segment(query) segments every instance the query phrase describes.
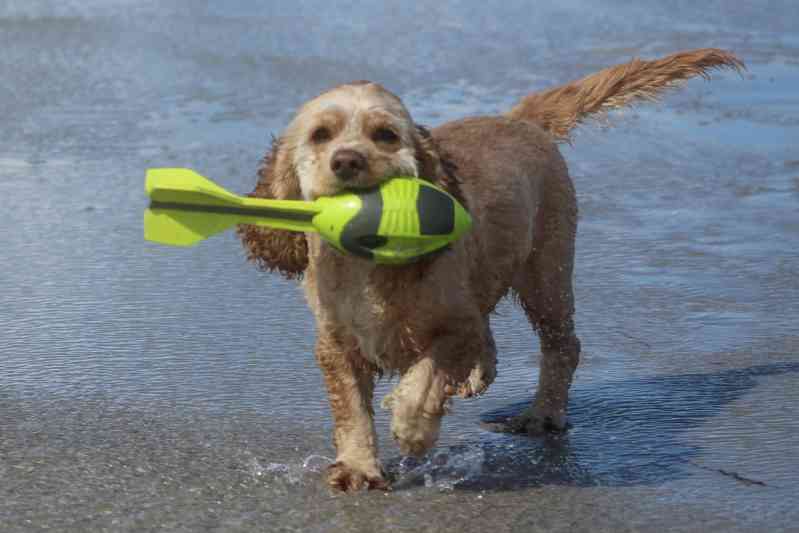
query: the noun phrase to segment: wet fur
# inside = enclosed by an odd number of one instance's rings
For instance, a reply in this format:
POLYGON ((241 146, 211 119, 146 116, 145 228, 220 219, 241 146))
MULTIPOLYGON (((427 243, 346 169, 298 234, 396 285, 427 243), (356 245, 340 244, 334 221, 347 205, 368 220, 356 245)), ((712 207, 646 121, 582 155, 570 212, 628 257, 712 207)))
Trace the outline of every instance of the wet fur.
POLYGON ((276 270, 288 278, 303 277, 304 292, 318 324, 316 356, 324 376, 334 419, 337 460, 328 473, 328 482, 337 489, 385 488, 387 484, 378 461, 372 410, 374 375, 384 372, 399 374, 399 383, 381 404, 392 411, 392 433, 403 453, 421 455, 435 443, 450 396, 467 397, 484 392, 494 379, 496 355, 488 318, 498 301, 509 292, 515 295, 539 336, 542 354, 538 391, 532 405, 524 412, 497 429, 532 433, 565 429, 568 392, 581 348, 574 330, 572 276, 577 218, 575 191, 555 142, 568 140, 571 131, 588 117, 641 100, 647 100, 695 75, 706 76, 714 68, 742 69, 742 63, 730 53, 712 48, 679 53, 656 61, 634 60, 560 87, 529 95, 504 116, 474 117, 448 123, 429 131, 415 124, 398 98, 377 84, 363 82, 337 87, 304 105, 264 161, 253 196, 297 200, 314 192, 302 189, 301 181, 328 192, 337 185, 327 166, 330 153, 338 147, 355 147, 373 159, 383 174, 361 177, 374 185, 389 176, 392 168, 408 169, 407 154, 412 153, 417 174, 448 189, 466 205, 474 220, 474 230, 438 257, 404 267, 387 267, 338 253, 316 236, 245 226, 238 229, 249 258, 265 270, 276 270), (365 127, 372 109, 388 110, 397 122, 402 145, 385 149, 370 142, 365 127), (336 108, 340 132, 327 143, 311 146, 308 134, 319 114, 336 108))

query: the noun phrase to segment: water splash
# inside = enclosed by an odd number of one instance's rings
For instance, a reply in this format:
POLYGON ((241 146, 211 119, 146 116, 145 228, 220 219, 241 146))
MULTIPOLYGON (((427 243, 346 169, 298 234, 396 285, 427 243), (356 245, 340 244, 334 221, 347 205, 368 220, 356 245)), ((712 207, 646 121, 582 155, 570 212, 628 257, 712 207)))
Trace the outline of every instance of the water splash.
POLYGON ((479 478, 482 473, 486 457, 483 448, 477 445, 437 449, 430 452, 420 461, 410 457, 403 458, 397 463, 395 473, 397 479, 393 486, 398 489, 421 485, 441 491, 450 491, 455 489, 459 484, 479 478))
POLYGON ((269 462, 264 466, 254 456, 250 459, 248 469, 253 478, 271 483, 282 483, 297 486, 302 486, 318 481, 318 477, 334 460, 323 455, 311 454, 300 462, 281 463, 277 462, 269 462))

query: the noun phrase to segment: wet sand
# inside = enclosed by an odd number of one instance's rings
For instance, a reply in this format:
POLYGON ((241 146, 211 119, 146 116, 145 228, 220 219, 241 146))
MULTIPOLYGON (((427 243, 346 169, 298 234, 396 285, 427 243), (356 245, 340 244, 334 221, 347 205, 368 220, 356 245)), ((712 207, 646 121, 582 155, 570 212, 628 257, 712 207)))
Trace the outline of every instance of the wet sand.
MULTIPOLYGON (((513 1, 490 7, 457 2, 420 2, 408 8, 306 2, 294 7, 238 0, 221 7, 175 2, 11 0, 0 6, 0 145, 0 268, 0 522, 2 531, 738 531, 792 531, 799 528, 795 480, 799 470, 799 333, 799 35, 799 6, 794 2, 667 2, 567 1, 549 8, 513 1), (434 125, 465 115, 501 112, 527 92, 561 83, 619 62, 706 45, 731 49, 750 67, 743 76, 720 72, 711 83, 696 79, 658 103, 611 116, 610 125, 586 125, 563 150, 576 185, 581 209, 576 277, 578 331, 585 351, 571 396, 571 430, 564 436, 537 439, 488 433, 479 423, 520 409, 533 392, 540 350, 523 314, 506 301, 492 321, 501 360, 498 379, 484 398, 456 402, 437 447, 422 461, 402 459, 390 438, 386 413, 377 413, 382 458, 395 481, 393 492, 334 496, 320 480, 333 455, 326 396, 312 356, 314 325, 297 286, 246 265, 239 244, 230 232, 187 250, 160 247, 142 240, 143 171, 150 166, 189 166, 236 192, 248 192, 271 134, 280 132, 297 105, 331 85, 363 77, 382 82, 404 98, 417 122, 434 125)), ((379 397, 392 385, 381 381, 379 397)))

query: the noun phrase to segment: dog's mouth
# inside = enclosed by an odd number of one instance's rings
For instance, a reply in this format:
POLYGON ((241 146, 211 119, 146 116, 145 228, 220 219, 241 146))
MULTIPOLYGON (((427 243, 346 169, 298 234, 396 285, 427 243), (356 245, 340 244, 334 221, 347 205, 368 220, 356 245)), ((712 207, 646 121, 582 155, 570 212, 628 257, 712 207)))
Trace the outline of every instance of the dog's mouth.
POLYGON ((394 178, 407 177, 416 177, 416 171, 402 168, 396 168, 379 176, 364 173, 347 180, 342 180, 338 179, 334 176, 326 176, 322 179, 318 179, 309 192, 305 199, 311 201, 315 200, 321 197, 327 197, 350 192, 361 193, 378 188, 384 183, 394 178))
POLYGON ((375 180, 368 179, 362 180, 352 181, 342 185, 341 191, 366 191, 374 189, 380 186, 384 182, 391 178, 385 178, 387 179, 375 180))
POLYGON ((394 178, 411 176, 412 174, 405 171, 393 171, 375 179, 371 176, 359 177, 346 182, 337 184, 338 193, 347 192, 366 192, 377 188, 384 183, 394 178))

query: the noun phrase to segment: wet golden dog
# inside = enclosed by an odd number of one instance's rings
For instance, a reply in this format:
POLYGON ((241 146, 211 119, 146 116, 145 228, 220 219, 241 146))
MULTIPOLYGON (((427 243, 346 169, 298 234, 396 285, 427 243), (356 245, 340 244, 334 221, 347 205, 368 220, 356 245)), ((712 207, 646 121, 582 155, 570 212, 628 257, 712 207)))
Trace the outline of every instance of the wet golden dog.
POLYGON ((289 278, 302 278, 307 300, 317 320, 316 356, 326 382, 335 425, 336 462, 328 471, 328 482, 337 489, 382 488, 387 484, 378 460, 372 401, 375 375, 386 372, 401 376, 397 385, 381 404, 392 411, 391 430, 403 454, 421 455, 435 443, 449 397, 482 394, 495 378, 496 352, 488 319, 497 302, 510 292, 516 296, 539 337, 542 351, 537 395, 529 408, 505 424, 508 431, 559 431, 565 427, 568 391, 579 359, 580 345, 574 329, 572 279, 577 212, 574 188, 556 143, 568 139, 571 130, 587 116, 656 96, 662 90, 717 67, 742 68, 740 61, 729 52, 702 48, 653 61, 634 60, 549 91, 529 95, 505 115, 466 118, 428 130, 416 124, 400 99, 376 83, 358 82, 337 87, 304 104, 265 158, 253 196, 310 200, 347 189, 372 187, 395 175, 417 175, 442 186, 462 201, 473 217, 473 230, 444 253, 409 266, 380 266, 361 258, 340 254, 316 236, 245 226, 238 230, 250 258, 266 270, 277 270, 289 278))

